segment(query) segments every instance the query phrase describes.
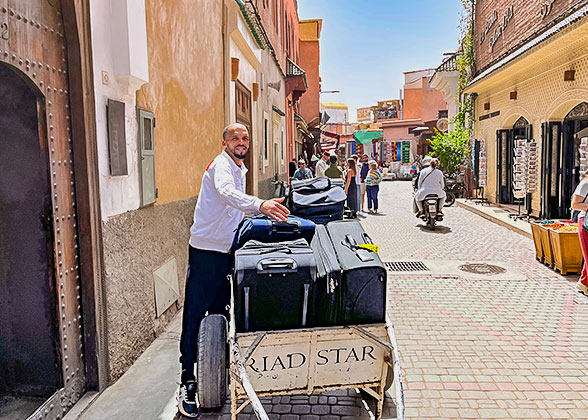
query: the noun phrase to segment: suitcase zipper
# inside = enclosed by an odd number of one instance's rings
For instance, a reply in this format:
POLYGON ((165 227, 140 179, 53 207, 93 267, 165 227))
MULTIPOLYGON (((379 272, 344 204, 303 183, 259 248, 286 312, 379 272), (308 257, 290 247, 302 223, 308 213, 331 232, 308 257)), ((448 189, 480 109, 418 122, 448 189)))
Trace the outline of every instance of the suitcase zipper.
POLYGON ((244 322, 246 331, 249 330, 249 305, 250 287, 244 287, 245 301, 245 320, 244 322))

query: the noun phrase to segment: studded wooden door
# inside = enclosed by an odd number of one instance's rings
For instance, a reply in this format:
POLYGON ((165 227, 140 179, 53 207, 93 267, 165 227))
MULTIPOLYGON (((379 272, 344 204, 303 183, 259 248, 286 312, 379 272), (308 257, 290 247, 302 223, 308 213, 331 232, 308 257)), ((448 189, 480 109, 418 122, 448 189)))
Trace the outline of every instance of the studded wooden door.
POLYGON ((80 398, 86 387, 85 367, 83 358, 81 301, 80 296, 79 260, 77 243, 76 212, 70 119, 66 45, 60 0, 0 0, 0 64, 7 66, 20 75, 36 94, 39 144, 45 145, 51 201, 50 221, 48 225, 51 241, 49 251, 51 276, 53 280, 52 295, 45 298, 52 303, 57 360, 60 372, 59 387, 53 395, 32 414, 30 418, 54 419, 63 417, 64 413, 80 398))

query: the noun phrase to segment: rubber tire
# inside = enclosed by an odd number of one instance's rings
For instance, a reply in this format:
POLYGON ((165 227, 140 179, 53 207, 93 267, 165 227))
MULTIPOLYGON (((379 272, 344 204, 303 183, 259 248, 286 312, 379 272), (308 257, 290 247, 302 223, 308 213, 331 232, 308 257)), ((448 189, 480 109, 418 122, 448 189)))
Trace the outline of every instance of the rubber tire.
POLYGON ((434 218, 429 215, 429 219, 428 224, 431 230, 434 231, 436 228, 436 222, 435 218, 434 218))
POLYGON ((199 407, 205 409, 216 409, 221 407, 226 403, 227 371, 226 357, 227 339, 227 323, 226 319, 223 315, 213 314, 205 317, 201 323, 198 338, 198 356, 197 363, 198 395, 199 407))
POLYGON ((448 207, 452 206, 455 202, 455 195, 451 192, 446 192, 446 200, 444 206, 444 207, 448 207))

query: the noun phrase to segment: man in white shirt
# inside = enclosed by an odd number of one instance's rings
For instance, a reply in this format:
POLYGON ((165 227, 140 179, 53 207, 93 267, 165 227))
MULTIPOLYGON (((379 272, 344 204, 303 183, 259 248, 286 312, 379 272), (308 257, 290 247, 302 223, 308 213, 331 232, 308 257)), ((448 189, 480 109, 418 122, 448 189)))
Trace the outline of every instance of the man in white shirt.
POLYGON ((321 158, 317 163, 315 168, 316 176, 316 177, 320 177, 325 176, 325 172, 329 165, 329 159, 330 155, 328 151, 323 151, 322 154, 321 158))
POLYGON ((245 186, 247 169, 243 163, 249 148, 250 141, 247 129, 243 124, 232 124, 223 129, 222 151, 205 170, 194 214, 194 222, 190 230, 189 253, 189 263, 186 283, 182 330, 180 344, 180 360, 182 367, 181 383, 178 395, 178 408, 181 414, 188 417, 195 417, 199 414, 195 403, 197 386, 194 370, 199 326, 206 312, 226 315, 226 309, 230 299, 230 285, 226 278, 233 266, 233 258, 231 247, 237 227, 245 215, 262 213, 280 221, 286 221, 289 213, 288 209, 282 205, 283 199, 264 200, 245 194, 245 186))

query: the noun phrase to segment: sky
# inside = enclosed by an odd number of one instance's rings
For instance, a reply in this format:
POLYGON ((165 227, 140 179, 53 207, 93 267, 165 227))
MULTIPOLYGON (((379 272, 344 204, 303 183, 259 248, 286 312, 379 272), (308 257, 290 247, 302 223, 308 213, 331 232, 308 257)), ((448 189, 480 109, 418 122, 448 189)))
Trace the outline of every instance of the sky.
POLYGON ((454 52, 458 47, 460 13, 462 9, 461 0, 298 0, 299 19, 322 18, 323 23, 320 41, 320 65, 321 87, 323 91, 338 90, 342 93, 321 93, 321 102, 342 102, 348 105, 350 122, 356 122, 356 108, 375 105, 378 100, 399 99, 404 80, 402 72, 436 67, 441 64, 444 52, 454 52))

